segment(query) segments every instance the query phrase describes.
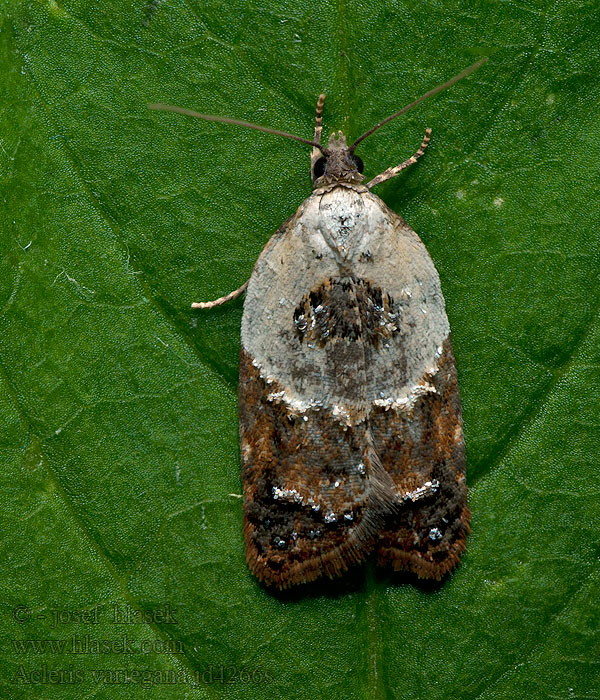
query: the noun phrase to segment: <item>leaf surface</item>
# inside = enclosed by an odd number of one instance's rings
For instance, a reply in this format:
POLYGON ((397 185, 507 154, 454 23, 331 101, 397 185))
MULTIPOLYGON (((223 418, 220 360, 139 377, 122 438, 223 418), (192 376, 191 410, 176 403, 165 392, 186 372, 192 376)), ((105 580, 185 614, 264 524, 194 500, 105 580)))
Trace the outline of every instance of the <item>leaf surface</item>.
POLYGON ((598 693, 599 493, 598 479, 600 331, 598 274, 600 161, 598 18, 594 3, 557 2, 407 3, 375 0, 297 3, 197 2, 178 0, 83 2, 34 1, 2 4, 0 142, 0 409, 2 469, 2 695, 13 698, 440 698, 588 698, 598 693), (209 312, 190 312, 190 302, 211 299, 242 285, 270 235, 310 193, 308 149, 297 143, 237 128, 146 110, 146 103, 160 101, 253 121, 311 138, 316 97, 326 91, 325 134, 339 128, 352 138, 484 55, 490 63, 465 81, 392 123, 360 145, 370 178, 416 151, 426 126, 433 127, 432 144, 417 166, 379 188, 378 194, 422 236, 439 270, 451 324, 464 409, 473 529, 462 565, 442 587, 418 587, 363 567, 340 582, 277 598, 264 591, 246 570, 242 539, 236 391, 242 300, 209 312), (86 637, 108 642, 96 652, 73 652, 86 637))

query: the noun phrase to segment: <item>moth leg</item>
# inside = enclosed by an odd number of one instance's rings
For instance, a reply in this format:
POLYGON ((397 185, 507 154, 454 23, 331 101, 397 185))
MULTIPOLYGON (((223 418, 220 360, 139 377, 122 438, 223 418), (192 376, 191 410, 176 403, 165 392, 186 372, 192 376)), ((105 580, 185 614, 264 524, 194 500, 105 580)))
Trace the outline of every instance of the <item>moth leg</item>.
POLYGON ((204 302, 192 303, 190 307, 197 309, 208 309, 222 305, 241 296, 246 290, 249 280, 242 285, 242 286, 226 295, 212 301, 204 302))
MULTIPOLYGON (((322 116, 323 106, 325 98, 325 94, 320 94, 317 104, 316 111, 315 124, 314 141, 320 144, 321 143, 322 127, 322 116)), ((317 161, 322 155, 321 151, 314 146, 311 153, 311 178, 314 182, 314 166, 317 161)))
POLYGON ((421 145, 415 154, 399 165, 394 167, 389 168, 382 173, 371 180, 366 185, 369 189, 376 185, 394 177, 400 173, 400 172, 416 162, 418 158, 424 154, 424 152, 428 145, 431 134, 431 128, 427 128, 421 145))

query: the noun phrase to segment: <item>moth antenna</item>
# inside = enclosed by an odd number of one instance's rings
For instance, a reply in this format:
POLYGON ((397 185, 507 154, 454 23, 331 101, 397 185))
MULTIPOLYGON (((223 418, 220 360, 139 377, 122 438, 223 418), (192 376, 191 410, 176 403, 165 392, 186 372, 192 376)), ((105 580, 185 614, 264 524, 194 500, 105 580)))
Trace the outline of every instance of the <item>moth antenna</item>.
POLYGON ((317 148, 325 155, 327 150, 315 141, 307 139, 285 132, 273 129, 245 121, 232 118, 213 115, 202 114, 189 109, 171 105, 154 103, 148 104, 148 108, 155 110, 169 111, 214 122, 237 125, 260 131, 274 135, 288 138, 310 145, 317 148))
POLYGON ((450 87, 476 70, 489 60, 486 56, 479 60, 446 82, 427 92, 416 100, 385 119, 373 127, 363 134, 349 147, 349 151, 353 152, 357 145, 363 140, 372 134, 388 122, 405 113, 428 98, 450 87))

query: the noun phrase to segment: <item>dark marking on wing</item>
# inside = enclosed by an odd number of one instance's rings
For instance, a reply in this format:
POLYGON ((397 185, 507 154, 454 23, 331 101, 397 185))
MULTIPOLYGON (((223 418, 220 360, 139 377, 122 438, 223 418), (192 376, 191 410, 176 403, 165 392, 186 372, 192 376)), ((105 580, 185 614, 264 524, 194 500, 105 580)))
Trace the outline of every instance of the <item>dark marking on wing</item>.
POLYGON ((341 278, 337 279, 329 278, 329 280, 305 294, 293 315, 294 328, 299 340, 309 346, 323 347, 334 338, 343 338, 353 341, 366 341, 377 349, 388 339, 401 332, 401 324, 402 304, 396 302, 378 286, 365 279, 341 278), (354 313, 357 306, 359 314, 354 313))

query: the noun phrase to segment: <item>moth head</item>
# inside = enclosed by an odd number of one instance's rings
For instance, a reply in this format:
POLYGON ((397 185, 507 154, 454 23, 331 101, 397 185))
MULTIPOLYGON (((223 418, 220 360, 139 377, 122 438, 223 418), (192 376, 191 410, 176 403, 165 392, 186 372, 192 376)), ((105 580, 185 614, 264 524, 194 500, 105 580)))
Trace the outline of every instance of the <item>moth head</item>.
POLYGON ((360 183, 364 179, 363 173, 363 163, 360 157, 356 156, 347 145, 344 135, 340 130, 337 134, 332 133, 326 148, 322 150, 322 154, 314 164, 312 173, 314 186, 316 188, 326 184, 338 182, 360 183))

